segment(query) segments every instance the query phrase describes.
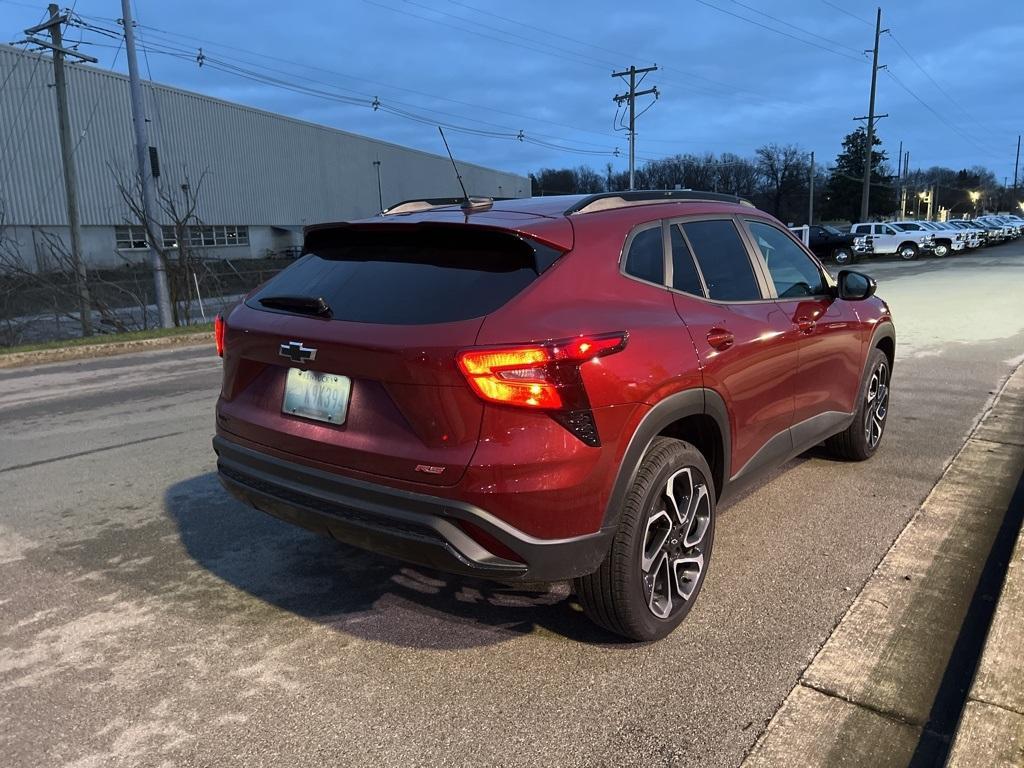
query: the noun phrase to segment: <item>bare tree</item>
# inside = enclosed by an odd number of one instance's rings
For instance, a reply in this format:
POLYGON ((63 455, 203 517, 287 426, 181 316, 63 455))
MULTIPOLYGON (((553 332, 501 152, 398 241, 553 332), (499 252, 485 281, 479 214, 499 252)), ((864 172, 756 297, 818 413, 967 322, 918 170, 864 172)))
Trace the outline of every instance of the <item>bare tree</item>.
MULTIPOLYGON (((189 178, 187 169, 183 169, 182 182, 175 191, 162 184, 157 185, 157 205, 164 219, 168 221, 173 238, 158 237, 158 242, 149 243, 162 260, 166 271, 175 326, 187 325, 191 323, 193 277, 196 263, 202 256, 204 248, 192 246, 192 230, 203 225, 197 213, 200 192, 209 171, 203 170, 194 186, 189 178)), ((119 192, 130 212, 133 222, 139 224, 146 231, 164 232, 162 225, 154 221, 152 227, 146 227, 146 217, 142 206, 141 185, 138 174, 133 174, 129 179, 109 165, 116 180, 119 192)))
POLYGON ((757 168, 762 178, 763 185, 762 190, 770 206, 770 212, 779 218, 784 218, 786 204, 791 202, 790 198, 803 198, 807 182, 809 166, 806 153, 795 145, 781 146, 773 143, 761 146, 756 150, 757 168))

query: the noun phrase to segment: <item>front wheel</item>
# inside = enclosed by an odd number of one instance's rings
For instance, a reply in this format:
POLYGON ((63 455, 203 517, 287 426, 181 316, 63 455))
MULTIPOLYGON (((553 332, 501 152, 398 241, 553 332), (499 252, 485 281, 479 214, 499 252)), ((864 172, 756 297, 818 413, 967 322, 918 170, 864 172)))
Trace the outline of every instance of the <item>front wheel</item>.
POLYGON ((948 255, 950 251, 950 247, 942 243, 937 243, 934 245, 933 254, 934 256, 940 258, 944 257, 948 255))
POLYGON ((906 260, 913 260, 917 258, 919 254, 919 248, 916 243, 908 242, 900 245, 897 252, 901 259, 906 260))
POLYGON ((697 599, 709 564, 714 535, 716 503, 711 471, 703 455, 691 443, 660 437, 654 440, 642 460, 621 512, 619 527, 604 561, 595 573, 574 580, 576 594, 587 615, 596 623, 615 633, 635 641, 650 641, 663 638, 681 623, 697 599))
POLYGON ((882 350, 875 348, 870 355, 868 362, 867 376, 861 387, 860 404, 852 422, 846 430, 829 438, 826 442, 826 448, 838 458, 854 461, 863 461, 873 456, 881 441, 884 431, 889 410, 890 381, 891 371, 888 358, 882 350))
POLYGON ((842 247, 836 249, 833 253, 833 259, 836 264, 841 265, 856 264, 857 258, 853 251, 848 248, 842 247))

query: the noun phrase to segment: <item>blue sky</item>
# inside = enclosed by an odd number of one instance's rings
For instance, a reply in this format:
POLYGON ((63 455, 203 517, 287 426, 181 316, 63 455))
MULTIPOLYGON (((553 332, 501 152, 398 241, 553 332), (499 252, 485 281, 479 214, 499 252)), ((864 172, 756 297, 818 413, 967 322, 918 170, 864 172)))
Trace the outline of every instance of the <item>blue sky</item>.
MULTIPOLYGON (((626 135, 613 129, 616 112, 612 98, 624 85, 609 75, 614 67, 660 65, 643 86, 657 85, 662 97, 638 120, 638 158, 646 159, 682 152, 731 151, 747 155, 763 142, 796 143, 830 163, 857 116, 867 113, 870 63, 860 52, 871 46, 875 6, 865 0, 687 0, 643 3, 457 0, 347 0, 337 3, 253 0, 243 3, 184 0, 135 0, 140 37, 149 54, 141 63, 156 81, 414 147, 443 153, 433 120, 474 131, 449 130, 449 140, 458 159, 523 173, 542 167, 626 165, 626 135), (195 59, 201 46, 207 59, 201 68, 195 59), (384 109, 370 108, 375 96, 384 109)), ((883 34, 878 85, 879 132, 894 162, 900 140, 911 153, 911 167, 983 165, 1012 180, 1017 136, 1024 131, 1024 1, 900 0, 883 8, 883 34)), ((21 29, 39 22, 46 3, 0 0, 0 40, 18 41, 21 29)), ((127 69, 117 41, 96 30, 72 29, 65 34, 108 68, 127 69)), ((118 0, 76 0, 75 11, 100 29, 117 30, 118 0)))

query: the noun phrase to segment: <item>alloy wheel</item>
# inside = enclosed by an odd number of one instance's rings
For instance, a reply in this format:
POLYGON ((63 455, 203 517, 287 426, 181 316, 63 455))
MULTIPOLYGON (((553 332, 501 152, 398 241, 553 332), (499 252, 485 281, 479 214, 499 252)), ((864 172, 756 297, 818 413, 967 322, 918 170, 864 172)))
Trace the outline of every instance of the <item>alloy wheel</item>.
POLYGON ((910 246, 906 246, 900 250, 900 256, 905 260, 910 260, 915 259, 917 255, 917 251, 914 247, 910 246))
POLYGON ((652 614, 661 619, 666 619, 685 605, 695 593, 704 575, 707 533, 711 522, 711 504, 708 487, 701 473, 692 467, 684 467, 670 476, 647 522, 643 540, 640 566, 645 599, 652 614))
POLYGON ((881 362, 872 372, 865 398, 865 413, 864 422, 865 438, 869 448, 875 450, 883 434, 888 409, 889 389, 889 370, 886 362, 881 362))

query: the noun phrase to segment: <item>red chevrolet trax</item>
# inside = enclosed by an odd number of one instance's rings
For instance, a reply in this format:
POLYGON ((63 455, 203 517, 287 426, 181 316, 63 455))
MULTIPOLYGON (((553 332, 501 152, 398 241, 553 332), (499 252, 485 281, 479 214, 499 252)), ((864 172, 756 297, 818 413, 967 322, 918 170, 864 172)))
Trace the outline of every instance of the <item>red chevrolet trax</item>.
POLYGON ((738 198, 714 193, 659 191, 507 200, 429 200, 403 203, 372 219, 310 227, 301 259, 249 295, 216 328, 224 369, 214 440, 220 479, 230 492, 258 509, 355 546, 437 569, 507 582, 572 580, 582 608, 599 625, 635 641, 662 638, 682 621, 698 597, 712 554, 717 509, 746 482, 820 443, 842 460, 868 460, 877 449, 886 424, 896 339, 890 313, 867 275, 841 270, 836 281, 781 223, 738 198))

